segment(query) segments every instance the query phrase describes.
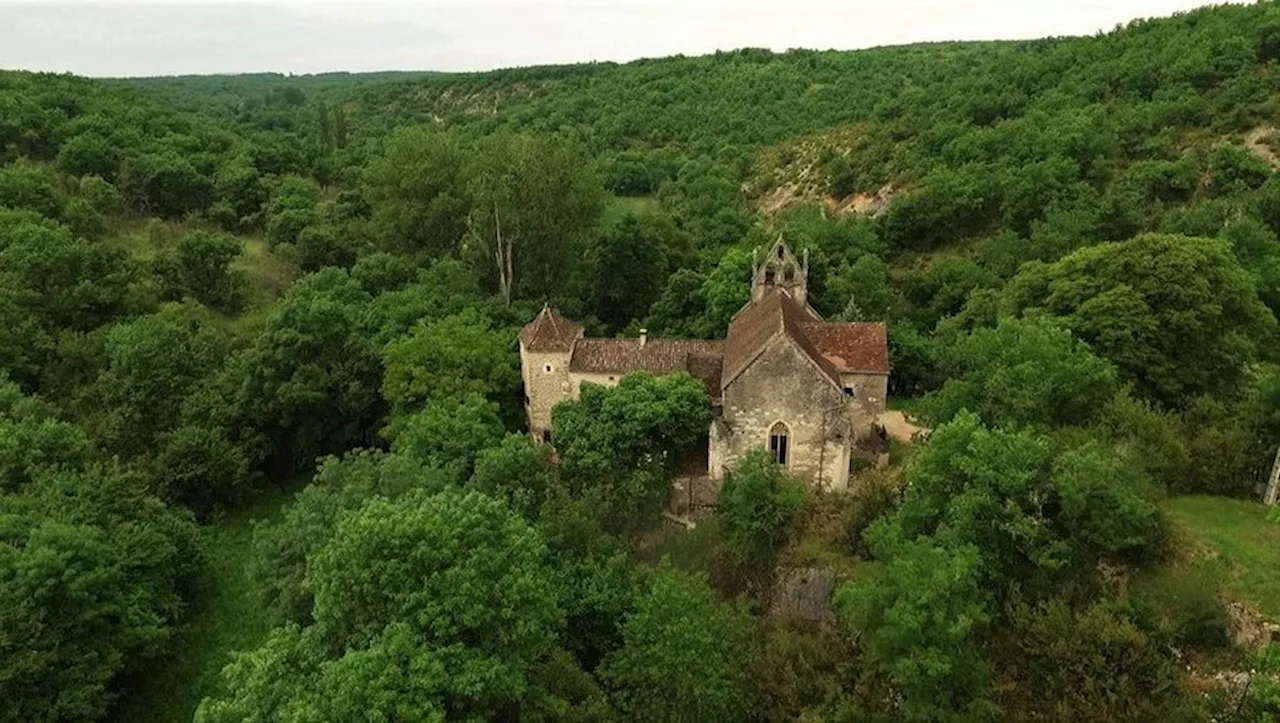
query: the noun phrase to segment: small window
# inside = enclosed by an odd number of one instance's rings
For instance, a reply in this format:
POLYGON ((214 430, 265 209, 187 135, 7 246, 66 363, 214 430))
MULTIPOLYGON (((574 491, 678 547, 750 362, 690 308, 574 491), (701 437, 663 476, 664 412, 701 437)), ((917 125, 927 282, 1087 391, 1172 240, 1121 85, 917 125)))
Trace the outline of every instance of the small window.
POLYGON ((855 387, 851 386, 844 386, 844 393, 848 396, 853 397, 855 394, 855 387))
POLYGON ((549 365, 545 365, 544 370, 548 373, 552 372, 552 365, 548 364, 549 365))
POLYGON ((775 274, 774 270, 770 269, 766 270, 765 277, 765 286, 773 286, 775 282, 775 274))
POLYGON ((616 380, 614 376, 609 376, 608 379, 609 382, 613 382, 616 381, 616 380))
POLYGON ((777 258, 781 259, 784 258, 784 253, 783 249, 781 245, 779 245, 777 249, 777 258))
POLYGON ((769 438, 769 450, 775 462, 780 465, 785 467, 788 463, 789 455, 789 436, 787 426, 779 422, 771 428, 769 438))

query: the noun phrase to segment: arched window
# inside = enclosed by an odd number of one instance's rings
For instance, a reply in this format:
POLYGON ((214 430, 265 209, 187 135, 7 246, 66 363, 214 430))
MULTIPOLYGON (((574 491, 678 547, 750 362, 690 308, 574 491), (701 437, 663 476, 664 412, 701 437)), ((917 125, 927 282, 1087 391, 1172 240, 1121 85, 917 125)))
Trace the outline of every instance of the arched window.
POLYGON ((769 450, 775 461, 780 465, 785 467, 788 463, 789 457, 789 434, 787 426, 781 422, 777 422, 770 430, 769 435, 769 450))

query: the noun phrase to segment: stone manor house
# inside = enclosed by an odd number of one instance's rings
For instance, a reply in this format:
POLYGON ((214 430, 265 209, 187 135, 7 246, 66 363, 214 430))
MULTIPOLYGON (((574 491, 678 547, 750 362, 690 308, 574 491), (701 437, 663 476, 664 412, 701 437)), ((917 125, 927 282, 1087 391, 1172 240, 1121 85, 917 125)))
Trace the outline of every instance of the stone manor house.
POLYGON ((582 383, 613 385, 626 374, 642 371, 657 374, 687 372, 705 384, 713 403, 714 419, 707 436, 706 476, 719 481, 746 451, 762 446, 793 475, 819 488, 840 489, 847 487, 851 456, 857 443, 876 441, 878 418, 885 408, 889 370, 886 327, 883 323, 827 323, 807 302, 807 253, 802 264, 780 238, 766 256, 754 266, 750 302, 734 315, 724 340, 702 340, 647 338, 584 338, 583 327, 546 306, 520 333, 520 352, 529 426, 534 437, 549 440, 553 405, 578 396, 582 383))

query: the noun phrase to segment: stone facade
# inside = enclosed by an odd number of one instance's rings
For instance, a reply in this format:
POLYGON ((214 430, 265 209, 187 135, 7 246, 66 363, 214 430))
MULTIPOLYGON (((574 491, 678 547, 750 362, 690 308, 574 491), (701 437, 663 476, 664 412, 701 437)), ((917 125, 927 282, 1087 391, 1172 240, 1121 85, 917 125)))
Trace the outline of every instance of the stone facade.
POLYGON ((720 465, 709 464, 709 475, 719 480, 734 461, 753 448, 770 449, 771 434, 785 433, 787 449, 782 462, 791 474, 825 488, 843 488, 847 484, 851 430, 849 402, 842 390, 821 372, 801 349, 785 335, 780 335, 767 345, 759 357, 724 389, 722 414, 718 420, 711 457, 720 465))
POLYGON ((582 327, 547 307, 521 332, 520 347, 530 431, 537 439, 549 437, 551 407, 563 400, 577 397, 583 383, 613 385, 627 373, 643 371, 659 374, 686 371, 704 382, 715 407, 715 419, 708 433, 707 476, 717 481, 751 448, 765 448, 796 477, 826 489, 845 489, 854 444, 875 438, 877 418, 885 409, 888 375, 886 327, 879 323, 828 324, 807 303, 807 258, 801 262, 780 239, 753 271, 751 301, 732 318, 725 340, 650 339, 642 332, 640 339, 584 339, 582 327))

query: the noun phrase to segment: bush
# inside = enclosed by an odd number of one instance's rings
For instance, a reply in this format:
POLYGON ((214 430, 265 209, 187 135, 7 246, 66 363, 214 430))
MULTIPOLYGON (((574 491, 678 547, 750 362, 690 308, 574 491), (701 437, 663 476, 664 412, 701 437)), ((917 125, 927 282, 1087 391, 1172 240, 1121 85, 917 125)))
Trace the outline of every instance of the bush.
POLYGON ((230 312, 238 308, 243 299, 245 282, 241 275, 231 268, 231 263, 242 253, 241 241, 227 235, 204 232, 193 232, 181 238, 175 250, 157 260, 157 272, 165 283, 167 297, 173 299, 189 296, 211 307, 230 312))
POLYGON ((216 509, 230 509, 247 496, 252 479, 247 456, 239 447, 227 439, 221 430, 206 427, 184 426, 160 438, 160 447, 153 464, 153 473, 157 494, 168 501, 188 507, 200 518, 208 519, 216 509))
POLYGON ((735 551, 753 565, 766 564, 786 541, 787 529, 805 500, 805 487, 800 483, 790 479, 763 449, 754 449, 743 456, 735 469, 730 471, 720 492, 716 513, 726 540, 735 551))
POLYGON ((1006 611, 1009 625, 1003 638, 1006 653, 1005 672, 1018 682, 1004 688, 1006 705, 1027 712, 1028 718, 1051 720, 1187 720, 1186 700, 1178 662, 1154 625, 1150 611, 1134 601, 1104 600, 1077 611, 1059 598, 1036 604, 1013 602, 1006 611))
POLYGON ((889 511, 900 498, 900 492, 896 477, 885 474, 862 475, 860 482, 850 495, 850 503, 845 512, 843 521, 846 532, 847 543, 851 552, 856 555, 867 556, 870 552, 863 535, 873 522, 889 511))

